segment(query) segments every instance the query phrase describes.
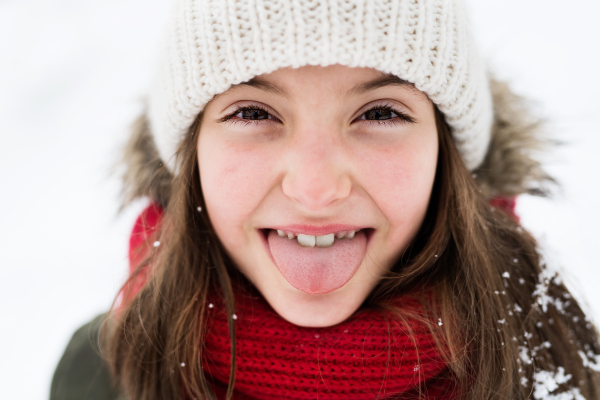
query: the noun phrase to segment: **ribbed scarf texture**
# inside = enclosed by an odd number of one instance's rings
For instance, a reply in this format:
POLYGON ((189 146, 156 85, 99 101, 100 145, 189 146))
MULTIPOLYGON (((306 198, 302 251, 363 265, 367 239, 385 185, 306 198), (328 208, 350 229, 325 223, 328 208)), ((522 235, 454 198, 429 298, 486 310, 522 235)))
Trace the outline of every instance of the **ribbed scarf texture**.
MULTIPOLYGON (((408 321, 404 324, 397 324, 390 318, 386 319, 381 311, 361 310, 341 324, 326 328, 305 328, 296 326, 280 318, 260 295, 240 294, 239 288, 236 294, 236 317, 235 322, 237 366, 236 371, 236 399, 386 399, 391 398, 414 399, 451 399, 454 385, 446 365, 427 327, 422 323, 408 321)), ((204 369, 215 381, 222 397, 229 379, 230 357, 230 344, 226 313, 223 307, 212 306, 206 341, 206 358, 204 369)), ((413 298, 398 298, 403 307, 418 310, 420 306, 413 298)))
MULTIPOLYGON (((426 399, 447 400, 454 399, 458 394, 456 383, 436 345, 430 329, 422 322, 411 318, 401 323, 378 309, 361 309, 343 323, 328 328, 308 328, 296 326, 282 319, 269 305, 257 290, 234 285, 236 309, 234 320, 236 344, 236 366, 234 400, 270 399, 340 399, 426 399)), ((203 367, 213 385, 219 399, 224 399, 229 378, 231 350, 227 313, 215 292, 208 297, 216 300, 207 305, 209 314, 205 344, 206 350, 203 367)), ((153 246, 149 241, 158 230, 163 211, 152 204, 137 219, 130 240, 130 268, 132 272, 145 252, 139 250, 153 246)), ((394 299, 395 304, 416 314, 421 314, 421 306, 415 298, 401 296, 394 299)), ((514 213, 514 202, 494 203, 510 213, 514 213)), ((436 321, 433 326, 442 325, 443 321, 436 321)))

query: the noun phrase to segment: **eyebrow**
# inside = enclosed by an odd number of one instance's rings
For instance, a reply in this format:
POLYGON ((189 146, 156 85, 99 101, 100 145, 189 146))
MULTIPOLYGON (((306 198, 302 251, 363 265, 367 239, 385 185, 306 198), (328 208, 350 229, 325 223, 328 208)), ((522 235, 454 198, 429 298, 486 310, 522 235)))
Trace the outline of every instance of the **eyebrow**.
POLYGON ((383 76, 367 82, 362 83, 353 87, 353 88, 348 91, 348 94, 360 95, 366 92, 378 89, 379 88, 387 86, 405 86, 415 88, 414 84, 391 74, 387 74, 383 76))
MULTIPOLYGON (((398 77, 392 74, 386 74, 383 76, 375 79, 355 86, 348 91, 348 94, 359 95, 369 91, 375 90, 382 87, 389 86, 405 86, 415 88, 414 84, 398 77)), ((250 86, 277 95, 287 98, 290 96, 288 94, 284 89, 277 85, 261 78, 262 77, 255 77, 247 81, 233 86, 250 86)))
POLYGON ((248 86, 257 88, 273 94, 288 98, 288 93, 284 89, 277 85, 273 83, 267 81, 259 77, 255 77, 247 81, 234 86, 248 86))

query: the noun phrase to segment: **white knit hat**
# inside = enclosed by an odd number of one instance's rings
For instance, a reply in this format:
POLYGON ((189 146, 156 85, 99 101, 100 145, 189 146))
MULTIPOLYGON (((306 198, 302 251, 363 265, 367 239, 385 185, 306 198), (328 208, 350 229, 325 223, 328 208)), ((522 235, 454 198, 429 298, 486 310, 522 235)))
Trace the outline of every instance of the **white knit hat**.
POLYGON ((183 137, 197 116, 214 95, 224 92, 231 86, 284 67, 339 64, 351 67, 367 67, 395 75, 413 84, 428 95, 444 114, 451 128, 455 142, 468 168, 475 169, 484 159, 490 138, 492 115, 491 97, 486 74, 469 34, 465 6, 461 0, 177 0, 169 27, 160 72, 149 98, 149 121, 161 158, 174 170, 174 154, 183 137))

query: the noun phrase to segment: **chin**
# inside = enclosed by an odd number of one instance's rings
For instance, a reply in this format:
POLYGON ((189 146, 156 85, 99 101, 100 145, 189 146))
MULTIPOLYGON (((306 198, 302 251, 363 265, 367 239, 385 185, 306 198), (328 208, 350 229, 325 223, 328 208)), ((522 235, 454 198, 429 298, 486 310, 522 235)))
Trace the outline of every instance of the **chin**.
POLYGON ((278 304, 278 307, 274 309, 283 319, 297 326, 317 328, 333 326, 343 322, 353 315, 359 308, 360 304, 350 307, 346 305, 339 307, 328 307, 325 303, 321 306, 314 304, 306 304, 306 307, 298 306, 291 309, 278 304))
POLYGON ((327 327, 336 325, 343 322, 352 316, 360 307, 372 289, 371 285, 366 285, 364 281, 360 285, 352 280, 336 291, 324 294, 309 294, 294 288, 286 281, 282 282, 278 285, 273 285, 278 289, 266 291, 259 290, 277 314, 288 322, 301 327, 327 327))

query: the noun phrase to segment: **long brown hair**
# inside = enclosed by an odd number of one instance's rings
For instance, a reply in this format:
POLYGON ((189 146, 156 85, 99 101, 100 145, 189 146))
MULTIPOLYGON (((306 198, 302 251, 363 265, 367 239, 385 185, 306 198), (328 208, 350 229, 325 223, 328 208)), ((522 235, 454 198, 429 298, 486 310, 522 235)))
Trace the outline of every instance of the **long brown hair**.
MULTIPOLYGON (((591 371, 579 354, 600 354, 597 332, 559 278, 545 269, 533 237, 503 211, 494 209, 461 160, 443 115, 436 109, 440 150, 435 182, 427 215, 418 235, 366 301, 364 306, 391 309, 402 320, 403 310, 391 306, 389 300, 401 293, 434 292, 434 299, 422 296, 431 321, 444 321, 442 328, 431 328, 465 399, 530 399, 535 388, 535 374, 541 371, 557 372, 561 367, 571 378, 559 390, 576 390, 588 399, 600 398, 600 386, 597 374, 591 371)), ((105 330, 106 354, 115 380, 128 398, 138 400, 173 400, 188 396, 198 399, 214 399, 209 380, 202 369, 208 293, 218 291, 230 316, 235 312, 235 304, 231 277, 238 274, 215 234, 204 208, 198 168, 196 147, 201 121, 200 116, 181 144, 177 157, 180 172, 172 180, 162 224, 156 238, 161 244, 158 250, 149 246, 149 252, 123 287, 126 303, 113 309, 105 330), (150 263, 152 270, 139 293, 128 293, 128 288, 134 288, 150 263)), ((228 398, 232 395, 235 379, 235 341, 233 319, 229 317, 232 358, 228 398)), ((148 160, 157 164, 157 177, 166 175, 158 160, 148 160)))

